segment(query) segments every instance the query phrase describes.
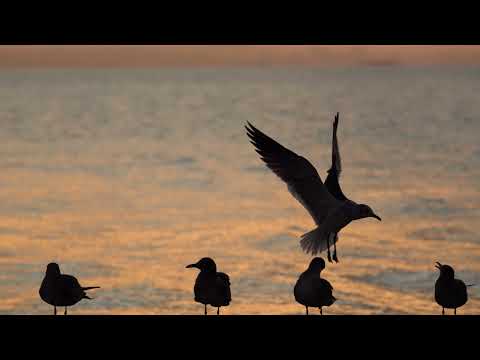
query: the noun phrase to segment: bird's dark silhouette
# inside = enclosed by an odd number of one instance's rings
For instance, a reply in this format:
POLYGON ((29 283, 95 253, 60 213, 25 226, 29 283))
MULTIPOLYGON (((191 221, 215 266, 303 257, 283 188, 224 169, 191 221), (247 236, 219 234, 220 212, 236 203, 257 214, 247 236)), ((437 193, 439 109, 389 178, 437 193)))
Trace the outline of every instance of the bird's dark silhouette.
MULTIPOLYGON (((337 130, 339 118, 339 114, 338 111, 335 117, 333 125, 332 144, 332 164, 330 168, 327 172, 328 173, 327 177, 325 181, 325 185, 329 193, 334 196, 337 200, 342 201, 346 201, 348 200, 341 189, 339 182, 340 175, 342 170, 340 153, 338 144, 337 135, 337 130)), ((333 242, 334 249, 333 254, 333 260, 338 263, 337 251, 336 246, 337 238, 333 242)), ((329 261, 331 262, 330 250, 330 246, 329 239, 327 239, 327 256, 329 261)))
POLYGON ((331 284, 320 276, 321 271, 325 268, 325 262, 321 257, 316 257, 312 259, 307 270, 301 274, 294 287, 294 292, 295 300, 306 307, 306 315, 308 315, 308 307, 318 307, 320 310, 320 314, 323 314, 322 307, 332 305, 336 300, 332 293, 333 288, 331 284))
POLYGON ((217 315, 220 315, 220 307, 229 305, 231 301, 230 280, 228 275, 221 272, 217 272, 216 265, 213 259, 206 257, 201 259, 196 263, 188 265, 185 268, 198 268, 200 271, 196 279, 194 287, 194 300, 204 305, 204 314, 207 315, 207 304, 217 308, 217 315))
MULTIPOLYGON (((338 233, 353 220, 371 217, 381 220, 368 205, 357 203, 345 197, 338 182, 338 177, 341 170, 336 131, 338 124, 338 116, 335 117, 332 148, 332 166, 329 171, 329 189, 323 182, 316 169, 308 160, 286 148, 256 128, 249 122, 245 127, 248 135, 257 152, 268 167, 282 180, 286 183, 289 191, 307 210, 315 222, 317 226, 314 230, 302 235, 300 243, 303 250, 314 255, 328 249, 328 259, 331 263, 330 246, 335 245, 338 240, 338 233)), ((334 260, 339 261, 335 252, 334 260)))
POLYGON ((327 170, 327 177, 325 181, 325 185, 327 188, 330 194, 332 194, 337 200, 344 201, 348 200, 342 191, 339 184, 339 180, 342 169, 341 160, 337 137, 337 132, 339 117, 338 111, 335 117, 333 125, 332 142, 332 164, 329 170, 327 170))
POLYGON ((55 263, 51 263, 47 265, 46 273, 39 290, 39 294, 42 300, 48 304, 54 306, 54 315, 57 314, 56 306, 62 306, 66 308, 64 314, 67 315, 67 307, 74 305, 83 299, 91 299, 86 293, 87 290, 99 288, 98 286, 82 287, 74 276, 65 274, 61 274, 59 265, 55 263))
POLYGON ((455 279, 455 275, 454 270, 451 266, 437 262, 435 267, 441 272, 435 284, 435 300, 442 308, 442 315, 445 315, 445 308, 450 309, 454 309, 454 313, 456 316, 456 309, 464 305, 468 301, 467 287, 474 285, 466 285, 461 279, 455 279))

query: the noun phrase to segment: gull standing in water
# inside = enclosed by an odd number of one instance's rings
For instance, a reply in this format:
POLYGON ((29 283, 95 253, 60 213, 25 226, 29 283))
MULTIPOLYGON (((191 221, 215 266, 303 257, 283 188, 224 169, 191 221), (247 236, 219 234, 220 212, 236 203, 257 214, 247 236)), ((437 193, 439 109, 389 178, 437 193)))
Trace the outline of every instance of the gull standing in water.
POLYGON ((464 305, 468 301, 467 287, 474 285, 466 285, 461 279, 455 279, 454 269, 448 265, 443 265, 436 261, 436 267, 441 272, 435 284, 435 300, 442 308, 442 315, 445 315, 445 308, 450 309, 454 308, 454 313, 456 316, 456 309, 464 305))
POLYGON ((74 276, 63 274, 61 274, 58 264, 54 263, 51 263, 47 265, 46 273, 39 290, 39 294, 42 300, 48 304, 54 306, 54 315, 57 314, 56 306, 64 306, 65 310, 64 315, 67 315, 67 306, 71 306, 83 299, 92 299, 84 292, 91 289, 99 288, 98 286, 88 287, 82 287, 74 276))
MULTIPOLYGON (((325 185, 314 166, 305 158, 286 148, 256 128, 250 123, 246 126, 247 134, 258 153, 267 166, 282 180, 286 183, 289 191, 307 210, 315 222, 317 226, 314 230, 302 235, 300 243, 303 250, 314 255, 328 249, 328 259, 331 263, 330 246, 338 242, 338 233, 353 220, 371 217, 381 220, 368 205, 358 204, 344 196, 338 183, 338 178, 341 169, 336 132, 338 121, 338 113, 334 123, 332 150, 332 166, 329 171, 329 188, 325 185)), ((335 251, 334 260, 338 261, 335 251)))
POLYGON ((312 259, 307 270, 301 274, 294 287, 294 292, 295 300, 306 307, 306 315, 308 315, 308 307, 318 307, 320 310, 320 314, 323 315, 322 307, 332 305, 337 299, 332 294, 333 286, 326 280, 321 278, 320 275, 321 271, 325 268, 325 262, 321 257, 316 257, 312 259))
POLYGON ((204 314, 207 315, 207 304, 217 308, 217 315, 219 315, 220 307, 223 306, 228 306, 231 300, 230 281, 229 276, 224 273, 216 271, 216 265, 213 259, 206 257, 201 259, 196 263, 188 265, 185 268, 198 268, 200 271, 196 279, 194 287, 194 301, 204 304, 204 314))

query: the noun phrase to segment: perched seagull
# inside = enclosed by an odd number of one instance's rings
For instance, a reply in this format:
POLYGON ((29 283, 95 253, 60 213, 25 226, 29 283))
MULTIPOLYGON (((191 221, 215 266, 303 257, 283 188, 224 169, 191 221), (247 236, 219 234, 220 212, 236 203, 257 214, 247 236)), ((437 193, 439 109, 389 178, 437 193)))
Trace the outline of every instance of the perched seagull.
POLYGON ((39 290, 39 294, 42 300, 50 305, 54 306, 54 315, 57 314, 56 306, 64 306, 65 310, 64 314, 67 315, 67 306, 71 306, 83 299, 92 299, 84 292, 87 290, 99 288, 98 286, 88 287, 82 287, 74 276, 63 274, 60 271, 59 265, 55 263, 51 263, 47 265, 46 273, 39 290))
POLYGON ((308 315, 308 307, 319 307, 321 316, 323 314, 322 307, 331 305, 337 300, 332 294, 333 286, 326 280, 321 278, 320 275, 321 271, 325 268, 325 263, 323 259, 319 257, 316 257, 312 259, 307 270, 301 274, 294 287, 294 292, 295 300, 306 307, 306 315, 308 315))
POLYGON ((445 308, 450 309, 454 308, 454 313, 456 316, 456 309, 464 305, 468 299, 467 288, 474 285, 466 285, 462 280, 454 278, 454 269, 448 265, 443 265, 436 261, 436 267, 441 272, 435 284, 435 300, 442 308, 442 315, 445 315, 445 308))
POLYGON ((216 271, 216 265, 212 258, 205 257, 199 260, 197 263, 188 265, 185 268, 198 268, 200 271, 196 279, 194 287, 194 301, 204 304, 204 314, 207 315, 207 304, 217 308, 217 315, 219 315, 220 306, 228 306, 231 300, 230 282, 228 274, 216 271))
MULTIPOLYGON (((316 169, 308 160, 286 148, 256 128, 250 123, 246 126, 247 134, 260 157, 277 176, 286 183, 289 191, 307 210, 315 222, 317 226, 314 230, 302 235, 301 246, 304 251, 313 255, 328 249, 328 259, 331 263, 330 246, 338 242, 338 232, 354 220, 371 217, 381 220, 368 205, 358 204, 344 196, 338 183, 338 178, 341 169, 336 132, 338 121, 337 115, 334 125, 332 157, 332 166, 329 172, 329 189, 322 181, 316 169)), ((333 260, 338 261, 336 253, 333 260)))

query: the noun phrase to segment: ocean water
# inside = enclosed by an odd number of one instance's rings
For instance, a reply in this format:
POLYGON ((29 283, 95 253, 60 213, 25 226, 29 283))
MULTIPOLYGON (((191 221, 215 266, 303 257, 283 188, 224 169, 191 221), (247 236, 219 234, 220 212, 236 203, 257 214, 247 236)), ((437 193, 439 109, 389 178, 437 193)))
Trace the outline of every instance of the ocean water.
MULTIPOLYGON (((314 221, 287 191, 285 185, 263 165, 244 133, 247 120, 300 155, 307 157, 317 168, 323 180, 330 165, 331 130, 334 113, 340 111, 339 140, 343 163, 342 188, 352 200, 369 204, 384 220, 367 219, 353 222, 341 232, 338 244, 339 264, 328 264, 322 275, 332 283, 338 301, 324 312, 328 314, 439 314, 442 310, 432 299, 436 276, 435 261, 450 264, 465 282, 480 284, 480 208, 480 67, 262 68, 66 70, 1 70, 0 79, 0 314, 51 314, 53 309, 39 299, 38 291, 47 263, 57 261, 63 272, 75 275, 83 286, 100 285, 101 289, 90 291, 95 300, 85 300, 70 309, 70 314, 203 314, 203 306, 193 301, 193 283, 198 271, 184 267, 206 255, 215 258, 219 270, 230 274, 233 302, 222 314, 304 314, 304 308, 293 300, 293 285, 311 259, 299 246, 300 235, 314 228, 314 221)), ((458 311, 462 314, 480 314, 480 285, 469 289, 470 301, 458 311)))

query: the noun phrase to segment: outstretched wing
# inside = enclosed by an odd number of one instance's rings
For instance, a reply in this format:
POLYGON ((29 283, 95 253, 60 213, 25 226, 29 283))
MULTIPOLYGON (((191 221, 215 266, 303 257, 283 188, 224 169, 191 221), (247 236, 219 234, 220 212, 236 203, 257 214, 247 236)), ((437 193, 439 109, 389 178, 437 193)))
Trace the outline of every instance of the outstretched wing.
POLYGON ((329 193, 313 165, 305 158, 296 154, 283 146, 253 126, 249 122, 246 128, 248 137, 251 139, 251 143, 256 147, 256 151, 269 168, 281 179, 286 183, 290 192, 306 209, 317 224, 321 224, 331 210, 339 205, 338 201, 329 193))
POLYGON ((337 200, 344 201, 348 200, 342 191, 339 184, 339 180, 342 169, 341 163, 341 159, 338 144, 337 135, 337 131, 339 116, 338 112, 335 117, 333 125, 332 146, 332 163, 331 168, 327 171, 328 175, 325 182, 325 185, 331 195, 333 195, 337 200))

